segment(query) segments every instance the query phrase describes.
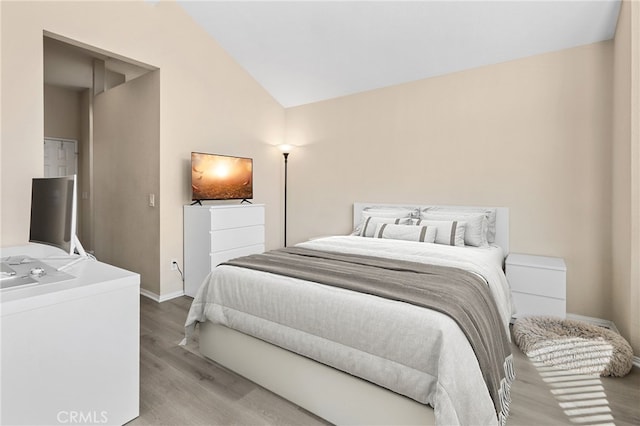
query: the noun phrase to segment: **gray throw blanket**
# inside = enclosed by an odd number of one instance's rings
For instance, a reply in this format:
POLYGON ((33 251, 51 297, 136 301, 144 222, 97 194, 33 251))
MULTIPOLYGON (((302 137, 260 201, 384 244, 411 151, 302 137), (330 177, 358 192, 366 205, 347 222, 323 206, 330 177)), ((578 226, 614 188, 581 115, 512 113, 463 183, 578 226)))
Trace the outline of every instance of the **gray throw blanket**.
POLYGON ((277 274, 337 287, 408 303, 438 311, 451 317, 461 328, 473 348, 495 407, 499 424, 505 424, 509 412, 510 386, 515 378, 509 341, 494 301, 485 281, 477 275, 462 269, 375 257, 322 251, 293 247, 230 260, 223 264, 277 274))

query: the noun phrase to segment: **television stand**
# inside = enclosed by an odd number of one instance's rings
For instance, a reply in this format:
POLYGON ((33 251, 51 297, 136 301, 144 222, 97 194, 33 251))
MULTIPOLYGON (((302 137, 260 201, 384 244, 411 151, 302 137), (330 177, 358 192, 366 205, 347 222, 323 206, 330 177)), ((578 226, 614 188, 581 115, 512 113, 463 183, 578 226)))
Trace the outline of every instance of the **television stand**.
POLYGON ((69 262, 57 268, 57 271, 62 271, 70 267, 83 260, 91 258, 87 254, 84 248, 75 233, 73 236, 73 240, 75 247, 78 253, 79 257, 72 258, 69 262))

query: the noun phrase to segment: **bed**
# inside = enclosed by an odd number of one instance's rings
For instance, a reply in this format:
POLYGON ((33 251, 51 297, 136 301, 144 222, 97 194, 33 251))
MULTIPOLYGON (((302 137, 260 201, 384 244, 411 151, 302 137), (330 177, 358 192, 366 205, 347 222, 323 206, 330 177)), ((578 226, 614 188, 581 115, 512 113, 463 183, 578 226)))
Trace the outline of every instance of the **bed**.
MULTIPOLYGON (((446 314, 420 306, 304 279, 307 275, 289 276, 249 268, 239 264, 225 264, 220 266, 206 279, 193 302, 186 323, 187 337, 199 323, 200 350, 206 357, 259 384, 334 424, 504 424, 508 415, 509 387, 514 376, 509 352, 505 359, 498 397, 491 392, 480 364, 485 364, 470 343, 466 329, 446 314), (501 400, 504 412, 496 411, 496 398, 501 400)), ((508 323, 511 316, 510 292, 502 268, 504 258, 508 252, 508 210, 504 208, 463 207, 356 203, 354 207, 354 235, 325 237, 298 244, 287 256, 319 253, 367 259, 384 257, 384 262, 423 264, 428 268, 455 268, 480 278, 495 304, 494 334, 508 337, 508 323), (461 245, 459 228, 468 223, 469 243, 474 244, 472 231, 482 232, 487 240, 477 246, 461 245), (439 227, 448 219, 457 219, 458 231, 448 234, 439 227), (418 238, 434 239, 435 244, 406 240, 414 237, 418 228, 423 229, 418 238), (448 237, 444 244, 435 240, 438 234, 448 237), (479 213, 487 219, 478 222, 479 213)))

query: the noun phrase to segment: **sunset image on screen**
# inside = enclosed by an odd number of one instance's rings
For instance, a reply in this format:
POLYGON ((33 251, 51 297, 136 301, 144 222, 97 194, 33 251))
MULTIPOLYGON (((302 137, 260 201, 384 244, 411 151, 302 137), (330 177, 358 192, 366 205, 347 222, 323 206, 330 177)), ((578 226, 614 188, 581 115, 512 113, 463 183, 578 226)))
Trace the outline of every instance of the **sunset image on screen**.
POLYGON ((252 159, 244 158, 198 153, 192 153, 192 200, 252 199, 252 159))

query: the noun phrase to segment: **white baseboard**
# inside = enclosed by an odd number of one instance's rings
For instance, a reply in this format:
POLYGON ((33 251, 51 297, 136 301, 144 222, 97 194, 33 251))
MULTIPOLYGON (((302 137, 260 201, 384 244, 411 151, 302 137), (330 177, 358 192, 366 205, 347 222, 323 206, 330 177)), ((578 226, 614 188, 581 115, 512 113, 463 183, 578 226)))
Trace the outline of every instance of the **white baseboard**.
POLYGON ((612 321, 591 317, 574 314, 567 313, 566 318, 569 319, 586 322, 609 329, 620 335, 619 331, 615 325, 612 321))
MULTIPOLYGON (((590 317, 574 314, 568 314, 565 316, 569 319, 577 320, 587 322, 596 325, 604 327, 613 331, 620 334, 618 329, 612 321, 596 318, 590 317)), ((633 366, 640 368, 640 357, 634 355, 633 360, 633 366)))
POLYGON ((173 299, 184 295, 184 291, 181 290, 161 296, 154 293, 145 289, 141 288, 139 293, 143 296, 153 300, 159 303, 173 299))

